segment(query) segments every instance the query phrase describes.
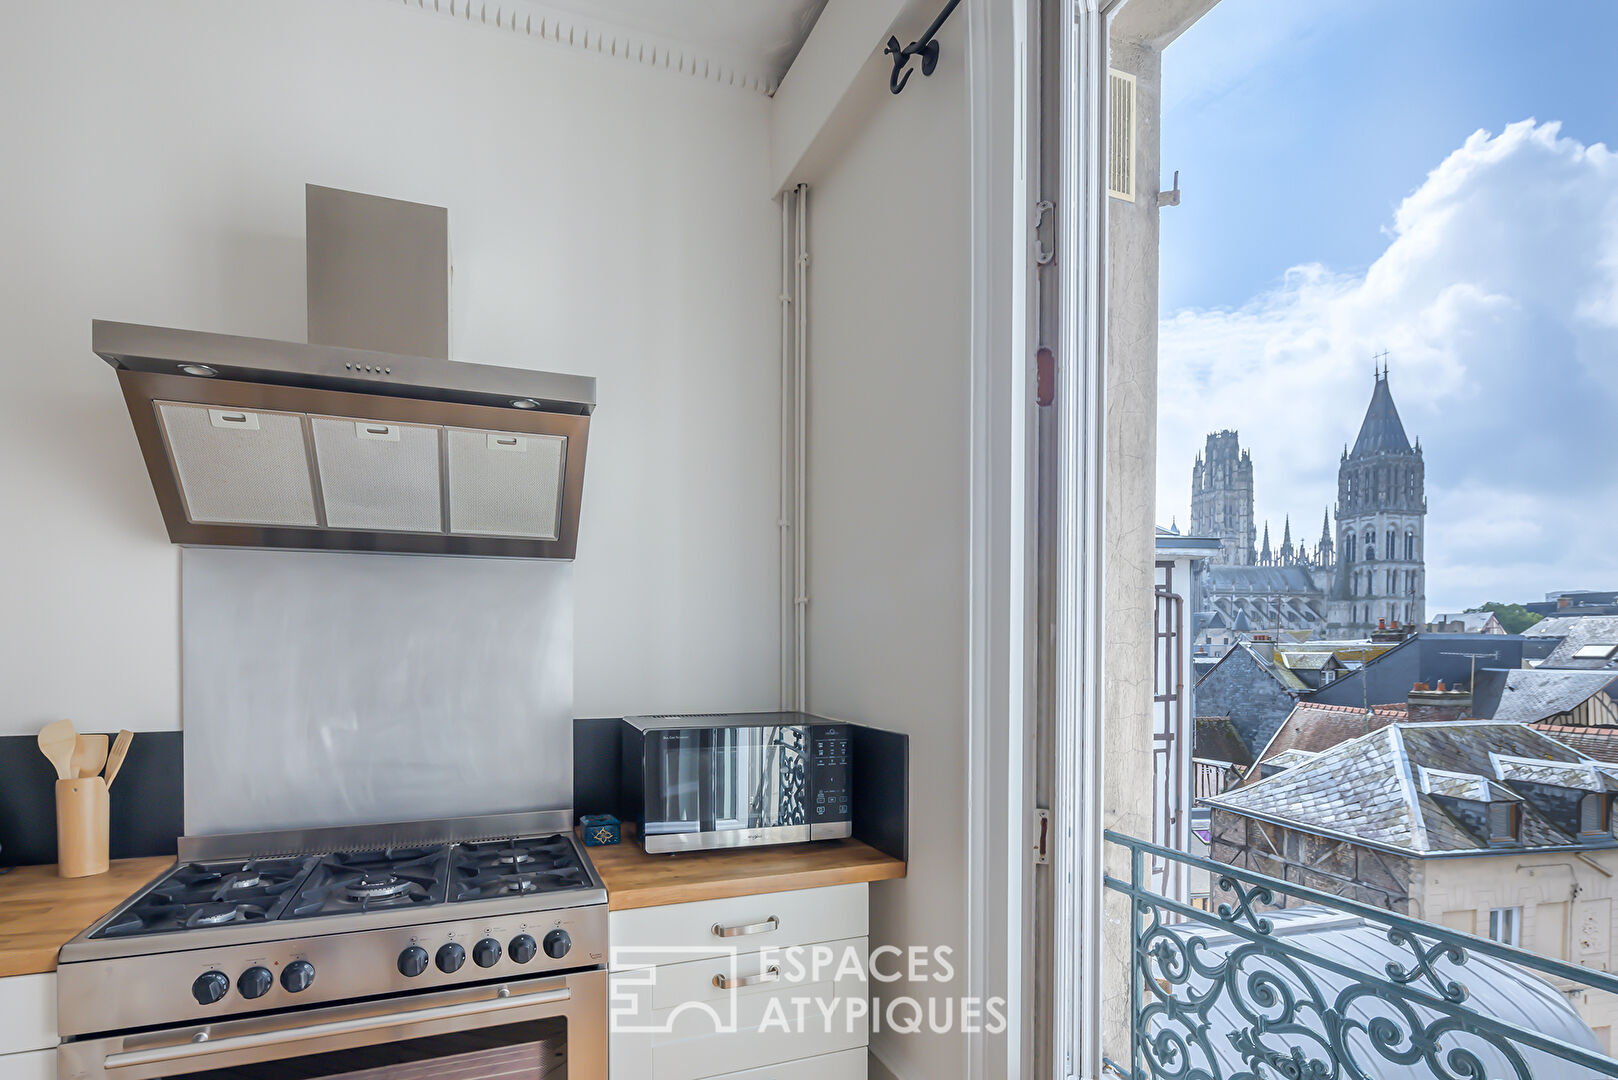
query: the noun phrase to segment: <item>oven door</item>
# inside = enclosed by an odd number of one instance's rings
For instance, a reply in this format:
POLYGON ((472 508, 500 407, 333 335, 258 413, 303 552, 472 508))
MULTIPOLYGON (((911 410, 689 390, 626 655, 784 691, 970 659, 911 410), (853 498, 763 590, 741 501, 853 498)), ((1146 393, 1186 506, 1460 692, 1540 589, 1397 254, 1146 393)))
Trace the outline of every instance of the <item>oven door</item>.
POLYGON ((416 1080, 452 1076, 459 1080, 563 1080, 607 1080, 607 974, 598 970, 557 977, 520 980, 193 1026, 65 1042, 58 1049, 59 1080, 150 1080, 182 1077, 195 1080, 416 1080))

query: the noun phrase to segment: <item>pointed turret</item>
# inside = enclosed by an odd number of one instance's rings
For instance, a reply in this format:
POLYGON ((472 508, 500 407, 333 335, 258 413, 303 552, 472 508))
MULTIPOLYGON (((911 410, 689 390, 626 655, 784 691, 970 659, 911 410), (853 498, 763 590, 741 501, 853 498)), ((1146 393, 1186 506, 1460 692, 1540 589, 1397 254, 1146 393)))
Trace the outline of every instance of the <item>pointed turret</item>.
POLYGON ((1377 374, 1372 398, 1350 456, 1357 458, 1388 453, 1409 455, 1413 450, 1391 395, 1386 370, 1377 374))
POLYGON ((1264 526, 1262 546, 1259 555, 1259 563, 1266 566, 1271 565, 1273 560, 1270 538, 1270 532, 1267 520, 1264 526))
POLYGON ((1283 539, 1280 551, 1280 558, 1283 565, 1291 565, 1294 561, 1295 555, 1290 528, 1290 515, 1286 515, 1284 522, 1284 528, 1283 539))

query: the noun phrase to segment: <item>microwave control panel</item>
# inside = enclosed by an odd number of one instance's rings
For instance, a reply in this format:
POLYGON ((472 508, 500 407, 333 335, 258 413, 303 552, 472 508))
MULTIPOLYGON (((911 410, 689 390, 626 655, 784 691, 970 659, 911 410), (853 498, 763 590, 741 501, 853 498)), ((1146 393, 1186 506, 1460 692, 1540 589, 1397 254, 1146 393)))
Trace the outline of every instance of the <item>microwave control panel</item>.
POLYGON ((812 803, 809 809, 809 824, 817 824, 851 821, 852 734, 849 725, 816 725, 811 728, 811 751, 812 803))

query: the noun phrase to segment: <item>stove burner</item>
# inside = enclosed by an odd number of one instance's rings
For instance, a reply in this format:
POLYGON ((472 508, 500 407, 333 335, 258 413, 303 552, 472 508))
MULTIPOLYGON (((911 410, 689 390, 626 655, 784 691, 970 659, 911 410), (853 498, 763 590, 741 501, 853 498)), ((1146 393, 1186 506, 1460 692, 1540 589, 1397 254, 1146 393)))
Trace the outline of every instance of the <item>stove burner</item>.
POLYGON ((121 937, 250 922, 261 922, 278 917, 314 862, 310 857, 220 863, 186 864, 178 867, 95 934, 99 937, 121 937))
POLYGON ((354 901, 384 899, 392 898, 407 892, 413 887, 414 883, 389 875, 383 877, 373 878, 367 874, 354 881, 346 883, 342 886, 343 892, 349 899, 354 901))
POLYGON ((254 914, 263 915, 262 909, 225 903, 204 904, 194 910, 186 919, 186 927, 203 926, 213 926, 248 920, 254 914))
POLYGON ((507 896, 543 893, 590 886, 590 878, 567 837, 556 836, 461 844, 454 851, 451 875, 451 900, 458 901, 489 899, 507 896))

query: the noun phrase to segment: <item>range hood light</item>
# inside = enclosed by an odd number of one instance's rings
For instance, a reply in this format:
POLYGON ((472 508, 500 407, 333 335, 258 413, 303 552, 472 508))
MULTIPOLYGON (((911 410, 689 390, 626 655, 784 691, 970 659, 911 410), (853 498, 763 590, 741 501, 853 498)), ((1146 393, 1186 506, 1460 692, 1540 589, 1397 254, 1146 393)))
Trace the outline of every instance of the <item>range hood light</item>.
POLYGON ((199 364, 182 364, 179 369, 186 374, 199 377, 215 377, 219 372, 211 366, 199 364))
POLYGON ((527 398, 516 399, 511 402, 512 407, 527 410, 539 409, 539 403, 533 399, 527 398))

